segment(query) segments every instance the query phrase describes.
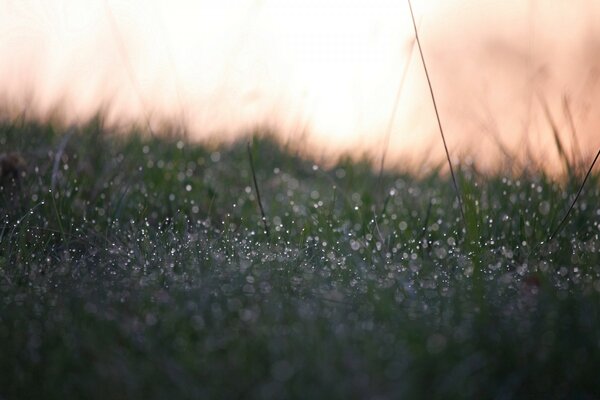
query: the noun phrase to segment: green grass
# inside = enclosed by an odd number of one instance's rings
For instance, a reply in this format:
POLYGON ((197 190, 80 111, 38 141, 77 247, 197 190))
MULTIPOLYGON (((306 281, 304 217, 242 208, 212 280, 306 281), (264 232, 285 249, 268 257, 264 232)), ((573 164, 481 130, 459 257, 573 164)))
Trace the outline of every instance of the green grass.
POLYGON ((564 214, 580 183, 575 176, 560 184, 540 172, 524 171, 521 176, 484 175, 469 167, 459 166, 457 173, 465 205, 465 231, 450 178, 435 171, 418 177, 407 173, 384 173, 380 185, 369 161, 342 160, 329 169, 318 167, 268 138, 254 138, 251 148, 270 233, 265 235, 255 193, 245 141, 226 147, 189 144, 175 137, 149 138, 139 134, 114 135, 97 119, 70 136, 49 125, 9 121, 0 123, 0 149, 21 154, 28 165, 17 183, 5 179, 0 190, 0 399, 124 398, 395 398, 422 399, 599 398, 600 390, 597 368, 600 362, 600 176, 593 172, 566 225, 550 243, 545 241, 564 214))

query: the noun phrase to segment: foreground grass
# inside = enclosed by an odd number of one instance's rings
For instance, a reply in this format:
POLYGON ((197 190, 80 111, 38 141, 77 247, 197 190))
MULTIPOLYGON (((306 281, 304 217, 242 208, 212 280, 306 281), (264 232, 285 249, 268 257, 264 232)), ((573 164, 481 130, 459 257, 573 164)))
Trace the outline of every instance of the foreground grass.
POLYGON ((265 139, 255 140, 252 146, 260 189, 270 229, 270 237, 264 233, 244 144, 218 148, 189 145, 175 138, 150 139, 134 134, 114 137, 96 120, 74 134, 54 131, 51 126, 5 122, 0 127, 0 145, 3 151, 19 151, 27 165, 17 182, 5 178, 0 189, 0 398, 351 398, 600 398, 597 370, 600 360, 600 190, 598 173, 592 176, 568 223, 552 242, 545 241, 562 216, 579 181, 559 185, 542 174, 480 176, 472 168, 459 171, 469 229, 465 233, 451 184, 444 175, 386 174, 380 182, 367 163, 343 161, 324 170, 265 139))

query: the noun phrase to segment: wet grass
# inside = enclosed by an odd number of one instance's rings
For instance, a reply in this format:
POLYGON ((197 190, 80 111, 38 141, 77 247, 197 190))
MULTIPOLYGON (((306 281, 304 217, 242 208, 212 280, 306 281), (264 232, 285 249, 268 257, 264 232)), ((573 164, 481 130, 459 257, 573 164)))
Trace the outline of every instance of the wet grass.
POLYGON ((147 138, 133 132, 125 137, 111 134, 98 119, 67 135, 51 126, 11 121, 0 124, 0 149, 20 154, 25 164, 16 165, 19 178, 3 172, 0 193, 0 398, 411 398, 579 398, 600 398, 597 370, 600 360, 600 189, 598 172, 593 172, 563 228, 548 241, 578 189, 582 177, 574 173, 567 182, 558 183, 543 174, 526 170, 519 176, 479 174, 474 167, 458 166, 456 173, 465 207, 464 224, 450 178, 435 171, 417 177, 407 173, 383 173, 380 182, 370 163, 345 160, 330 168, 322 168, 265 138, 221 148, 188 144, 175 137, 147 138), (266 236, 255 188, 259 188, 270 235, 266 236), (256 187, 248 157, 248 148, 252 155, 256 187))

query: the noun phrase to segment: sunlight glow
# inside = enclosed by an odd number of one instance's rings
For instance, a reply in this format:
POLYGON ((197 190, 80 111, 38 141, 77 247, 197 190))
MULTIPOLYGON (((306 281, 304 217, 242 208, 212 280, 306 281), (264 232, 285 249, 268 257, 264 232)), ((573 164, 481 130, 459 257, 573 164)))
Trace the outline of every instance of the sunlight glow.
MULTIPOLYGON (((404 151, 441 154, 431 104, 419 57, 410 51, 414 41, 406 2, 393 0, 230 0, 217 2, 213 0, 87 0, 13 0, 0 3, 0 95, 5 104, 42 115, 61 105, 68 121, 85 120, 102 106, 114 121, 159 121, 166 118, 184 123, 196 138, 204 138, 219 130, 221 140, 263 123, 278 128, 283 136, 291 139, 311 133, 308 142, 320 152, 381 152, 390 119, 393 123, 389 145, 393 154, 404 151), (408 69, 397 110, 393 108, 404 69, 408 69)), ((589 111, 598 91, 595 85, 599 59, 591 57, 595 34, 594 15, 600 15, 600 7, 577 1, 575 6, 536 7, 537 2, 487 0, 475 3, 463 0, 413 1, 433 82, 453 149, 498 148, 498 143, 517 150, 524 135, 539 144, 550 142, 543 120, 530 113, 541 94, 556 108, 565 96, 570 97, 582 139, 597 144, 599 138, 590 134, 600 121, 589 111)))

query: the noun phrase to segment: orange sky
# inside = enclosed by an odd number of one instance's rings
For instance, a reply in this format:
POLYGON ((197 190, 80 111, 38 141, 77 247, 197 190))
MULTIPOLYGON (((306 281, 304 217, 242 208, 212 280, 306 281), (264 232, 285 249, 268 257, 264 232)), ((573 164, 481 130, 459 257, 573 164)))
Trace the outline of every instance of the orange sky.
MULTIPOLYGON (((0 3, 0 94, 15 110, 27 105, 30 112, 42 114, 59 102, 71 121, 83 120, 100 107, 108 104, 113 121, 185 119, 193 136, 203 138, 216 132, 238 133, 260 124, 276 125, 285 138, 300 139, 320 155, 352 150, 380 154, 391 121, 388 162, 398 164, 408 153, 416 161, 430 155, 440 157, 442 149, 418 52, 411 53, 413 38, 407 4, 402 0, 232 0, 228 1, 190 0, 6 0, 0 3), (406 76, 395 112, 394 106, 402 76, 406 76)), ((572 136, 564 104, 567 98, 583 153, 590 154, 600 145, 600 135, 594 133, 600 122, 599 114, 594 108, 600 93, 596 82, 599 64, 600 32, 594 27, 600 19, 600 5, 594 1, 489 0, 414 0, 413 4, 430 73, 451 151, 456 156, 471 152, 486 164, 504 147, 525 157, 526 144, 548 161, 557 155, 548 146, 553 140, 540 100, 547 102, 566 142, 572 136)))

